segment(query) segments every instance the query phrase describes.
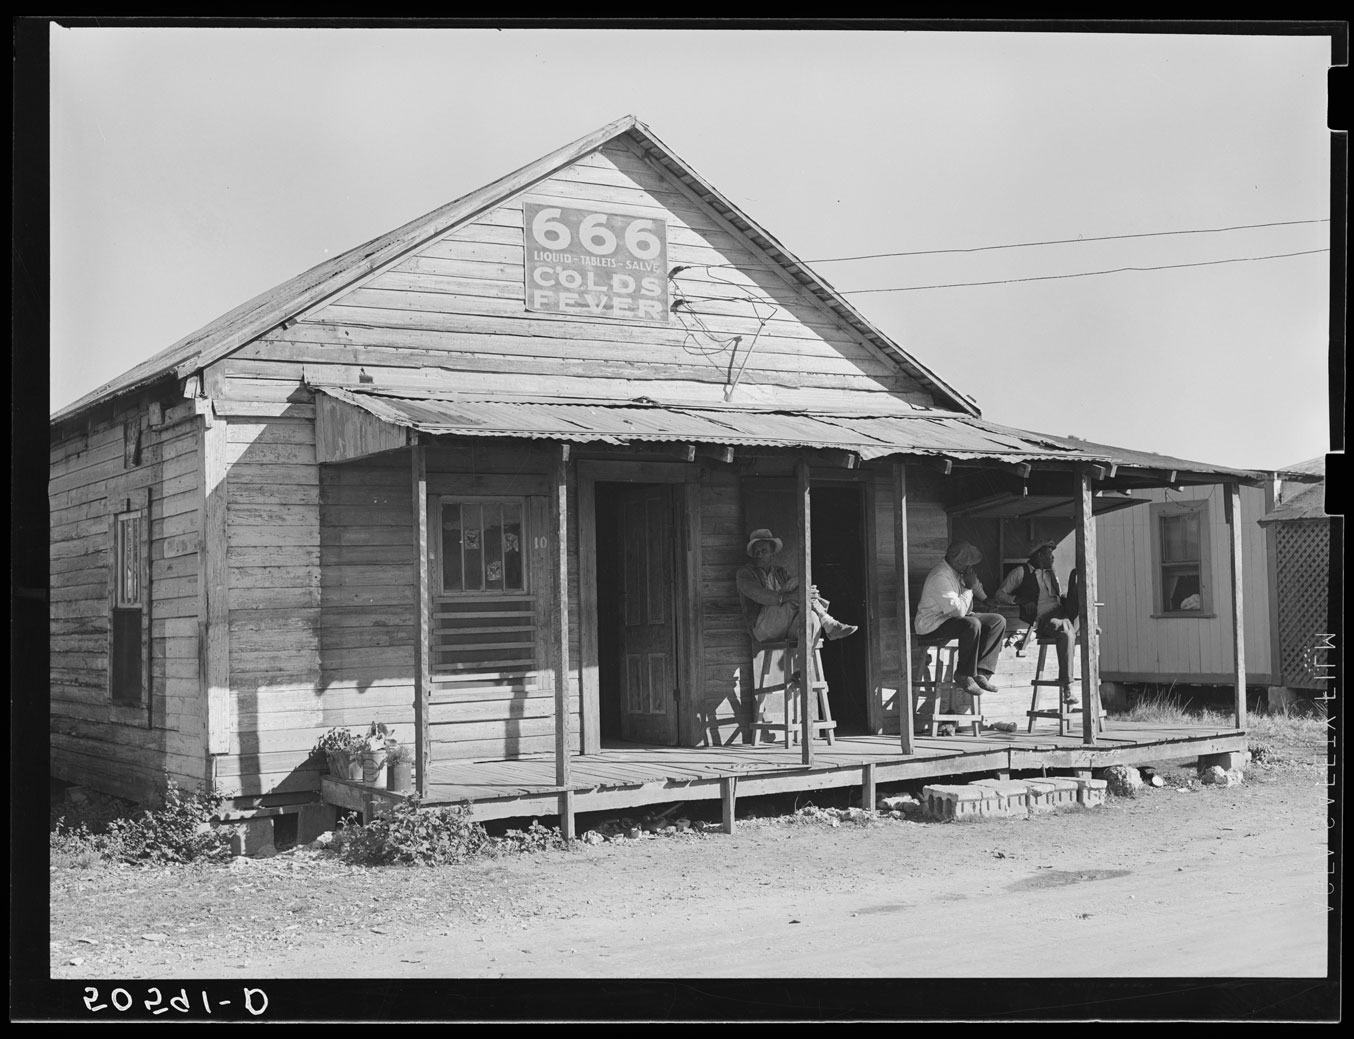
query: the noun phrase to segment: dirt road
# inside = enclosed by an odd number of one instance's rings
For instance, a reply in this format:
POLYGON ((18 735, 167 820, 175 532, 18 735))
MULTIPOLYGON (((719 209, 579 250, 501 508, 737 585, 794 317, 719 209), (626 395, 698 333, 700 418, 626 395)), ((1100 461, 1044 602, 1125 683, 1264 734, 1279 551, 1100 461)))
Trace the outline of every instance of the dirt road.
POLYGON ((1186 787, 1194 769, 1166 770, 1167 786, 1099 807, 1017 819, 947 824, 886 820, 866 826, 786 819, 740 820, 737 832, 618 841, 456 867, 368 869, 344 866, 312 850, 196 870, 98 870, 52 881, 52 978, 461 978, 1048 977, 1320 977, 1326 975, 1326 807, 1320 767, 1289 761, 1251 768, 1242 787, 1186 787))

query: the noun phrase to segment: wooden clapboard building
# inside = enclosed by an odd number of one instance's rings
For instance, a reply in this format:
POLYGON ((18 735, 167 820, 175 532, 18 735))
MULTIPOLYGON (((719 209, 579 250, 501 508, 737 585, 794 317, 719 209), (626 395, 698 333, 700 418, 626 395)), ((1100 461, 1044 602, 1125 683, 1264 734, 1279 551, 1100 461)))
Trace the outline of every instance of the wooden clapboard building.
MULTIPOLYGON (((884 334, 630 116, 243 304, 51 418, 51 756, 57 776, 128 796, 145 797, 165 770, 183 783, 211 781, 246 807, 315 799, 323 765, 307 753, 325 729, 383 720, 417 748, 417 786, 435 800, 461 769, 497 761, 496 789, 567 799, 586 786, 580 761, 653 761, 663 748, 704 748, 682 780, 694 791, 745 745, 752 706, 749 639, 734 584, 749 530, 767 525, 786 541, 786 564, 811 578, 860 633, 824 652, 838 737, 874 738, 889 760, 922 755, 909 723, 910 614, 924 577, 962 521, 995 521, 1033 538, 1036 519, 1072 533, 1094 591, 1094 509, 1118 507, 1139 487, 1260 482, 1262 475, 993 426, 970 399, 884 334)), ((782 754, 810 768, 822 742, 782 754)), ((1095 689, 1094 643, 1085 680, 1095 689)))

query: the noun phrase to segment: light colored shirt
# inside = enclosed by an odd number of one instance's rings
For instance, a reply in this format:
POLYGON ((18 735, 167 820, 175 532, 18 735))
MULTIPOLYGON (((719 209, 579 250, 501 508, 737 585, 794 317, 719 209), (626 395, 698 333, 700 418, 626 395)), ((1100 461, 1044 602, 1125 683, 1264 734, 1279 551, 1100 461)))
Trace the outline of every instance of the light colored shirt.
POLYGON ((980 583, 976 590, 964 587, 961 575, 945 561, 928 572, 914 623, 914 632, 919 635, 929 634, 941 625, 947 619, 967 616, 972 610, 975 597, 980 601, 985 600, 980 583))
MULTIPOLYGON (((1036 606, 1036 622, 1061 607, 1061 601, 1053 586, 1052 573, 1047 570, 1034 570, 1039 590, 1036 606)), ((995 602, 1008 605, 1016 603, 1014 595, 1024 580, 1030 567, 1026 564, 1014 567, 993 596, 995 602)))
POLYGON ((745 616, 749 621, 754 639, 758 641, 775 641, 785 637, 796 612, 795 600, 790 599, 782 604, 782 593, 798 590, 798 579, 781 567, 775 566, 767 570, 755 565, 744 565, 736 574, 737 589, 744 600, 758 605, 754 615, 745 604, 745 616))

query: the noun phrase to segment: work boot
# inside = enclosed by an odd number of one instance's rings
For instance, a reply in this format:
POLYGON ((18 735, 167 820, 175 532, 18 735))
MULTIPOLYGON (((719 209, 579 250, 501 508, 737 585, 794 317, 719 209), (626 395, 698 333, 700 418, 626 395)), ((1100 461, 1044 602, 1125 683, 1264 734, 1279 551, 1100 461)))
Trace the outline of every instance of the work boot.
POLYGON ((837 640, 850 636, 859 630, 858 626, 846 624, 834 620, 829 623, 825 622, 823 626, 824 634, 828 640, 837 640))
POLYGON ((984 690, 972 676, 964 676, 956 675, 954 679, 955 688, 971 696, 981 696, 984 690))
POLYGON ((980 674, 974 677, 975 683, 983 690, 987 692, 997 692, 999 687, 993 680, 994 677, 980 674))

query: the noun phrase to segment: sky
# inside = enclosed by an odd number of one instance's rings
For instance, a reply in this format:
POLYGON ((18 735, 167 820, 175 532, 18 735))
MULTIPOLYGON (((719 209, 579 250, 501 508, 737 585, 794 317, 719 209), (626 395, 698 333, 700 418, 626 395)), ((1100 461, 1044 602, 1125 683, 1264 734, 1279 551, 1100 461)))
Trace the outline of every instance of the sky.
POLYGON ((626 114, 632 114, 745 213, 813 267, 876 326, 999 423, 1223 465, 1270 470, 1328 451, 1329 253, 1070 278, 1053 276, 1329 249, 1330 136, 1325 126, 1330 37, 1029 32, 383 29, 71 28, 50 27, 51 410, 64 406, 263 290, 483 185, 626 114), (941 250, 1126 235, 1149 237, 940 254, 941 250), (1322 219, 1328 221, 1195 234, 1161 233, 1322 219), (928 255, 843 261, 836 258, 901 251, 928 255))

